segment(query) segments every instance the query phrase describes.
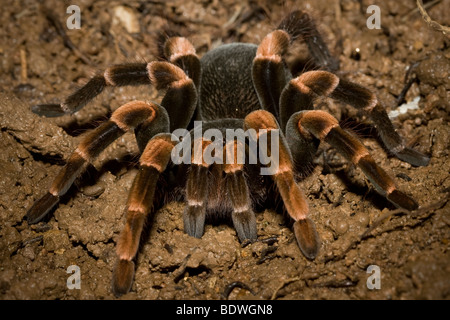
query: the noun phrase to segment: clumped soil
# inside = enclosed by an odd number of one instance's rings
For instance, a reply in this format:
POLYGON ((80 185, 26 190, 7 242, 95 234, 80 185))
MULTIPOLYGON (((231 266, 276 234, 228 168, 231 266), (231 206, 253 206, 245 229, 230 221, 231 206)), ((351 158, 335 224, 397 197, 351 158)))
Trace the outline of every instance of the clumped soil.
MULTIPOLYGON (((112 144, 88 169, 45 221, 30 227, 23 218, 29 207, 43 194, 84 133, 106 119, 119 105, 134 99, 158 100, 161 96, 150 87, 121 88, 108 90, 78 113, 57 118, 38 117, 29 110, 31 105, 44 102, 58 102, 98 71, 114 63, 157 60, 163 31, 178 33, 191 39, 200 55, 221 44, 236 41, 258 43, 290 9, 305 9, 313 15, 331 50, 340 61, 340 76, 362 84, 374 91, 390 112, 396 110, 403 88, 410 79, 412 84, 402 102, 410 102, 419 97, 418 106, 392 120, 407 144, 432 157, 428 167, 414 167, 391 156, 379 143, 376 131, 369 120, 352 108, 329 100, 321 100, 317 107, 329 111, 340 120, 342 126, 356 132, 379 164, 395 178, 399 188, 416 199, 423 209, 411 215, 400 212, 374 190, 361 173, 325 144, 321 146, 314 169, 300 184, 306 193, 322 242, 319 256, 312 262, 302 257, 286 218, 269 209, 257 214, 258 241, 245 246, 239 243, 233 228, 228 223, 207 225, 202 239, 191 238, 183 232, 183 203, 171 202, 158 211, 148 228, 137 258, 135 280, 131 290, 123 299, 225 299, 289 299, 448 299, 450 295, 450 205, 447 201, 450 189, 449 134, 450 59, 449 38, 429 29, 415 9, 415 1, 380 1, 381 29, 370 29, 366 27, 368 1, 204 1, 129 1, 123 11, 124 1, 78 1, 81 12, 81 29, 66 29, 68 1, 20 1, 4 2, 0 15, 0 125, 0 298, 5 299, 114 299, 110 286, 115 260, 115 246, 125 218, 123 214, 127 194, 137 169, 138 152, 132 135, 127 135, 112 144), (79 266, 82 289, 69 289, 67 268, 72 265, 79 266), (380 267, 381 289, 368 289, 369 265, 380 267), (61 33, 61 29, 74 46, 70 49, 61 33)), ((434 20, 449 25, 450 0, 442 0, 427 10, 434 20)), ((301 43, 289 53, 288 61, 292 62, 307 51, 301 43)))

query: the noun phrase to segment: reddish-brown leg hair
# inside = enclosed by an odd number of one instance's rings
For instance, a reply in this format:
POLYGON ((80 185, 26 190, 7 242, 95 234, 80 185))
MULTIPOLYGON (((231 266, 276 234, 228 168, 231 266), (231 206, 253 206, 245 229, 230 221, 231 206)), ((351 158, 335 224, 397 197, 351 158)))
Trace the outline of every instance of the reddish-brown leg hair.
POLYGON ((102 73, 98 74, 93 77, 83 86, 71 94, 60 104, 40 104, 32 106, 31 109, 35 114, 51 117, 58 117, 67 114, 71 114, 81 109, 104 90, 107 86, 141 85, 149 85, 150 82, 147 65, 146 63, 129 63, 127 64, 120 64, 109 67, 102 73))
POLYGON ((200 83, 201 72, 201 68, 200 61, 197 55, 194 47, 186 38, 182 37, 172 37, 167 40, 164 47, 164 54, 169 61, 184 70, 187 75, 193 80, 196 87, 198 88, 200 83))
POLYGON ((245 152, 245 145, 242 141, 234 140, 226 143, 224 152, 225 158, 224 171, 226 175, 226 189, 233 208, 232 216, 232 220, 239 239, 242 243, 246 240, 255 241, 257 238, 257 231, 255 214, 252 208, 247 182, 244 176, 244 164, 239 163, 238 155, 239 153, 238 148, 241 152, 245 152))
POLYGON ((186 182, 186 207, 183 214, 184 226, 185 232, 189 235, 199 238, 203 235, 206 215, 206 210, 208 193, 209 171, 210 164, 206 163, 203 158, 204 151, 212 142, 201 138, 198 140, 194 140, 192 144, 199 143, 199 148, 193 147, 193 152, 191 156, 191 164, 188 170, 188 174, 186 182), (196 155, 194 152, 202 153, 196 155))
POLYGON ((171 119, 171 132, 177 128, 186 128, 196 108, 197 94, 196 88, 199 84, 200 74, 200 62, 194 48, 186 38, 169 38, 166 44, 165 53, 170 62, 131 63, 114 65, 93 77, 83 86, 70 95, 61 104, 41 104, 32 106, 31 110, 37 114, 49 117, 56 117, 74 113, 82 108, 103 91, 107 87, 147 85, 153 85, 158 89, 168 90, 161 103, 167 110, 171 119), (182 107, 185 113, 178 112, 182 107))
POLYGON ((257 131, 264 129, 268 132, 275 130, 279 130, 279 142, 278 140, 279 162, 278 167, 275 173, 272 177, 277 187, 282 199, 287 212, 291 218, 295 221, 293 226, 295 235, 299 246, 303 254, 310 259, 314 259, 318 253, 320 246, 320 240, 315 228, 314 222, 308 218, 309 210, 306 198, 298 185, 294 180, 293 163, 291 155, 287 144, 275 118, 271 113, 263 110, 258 110, 249 114, 244 121, 245 129, 251 128, 257 131))
POLYGON ((258 47, 253 64, 252 74, 254 85, 260 101, 262 109, 269 111, 279 119, 281 115, 279 109, 279 100, 287 80, 286 68, 283 60, 283 56, 287 51, 290 44, 298 39, 303 40, 307 45, 310 52, 312 61, 315 66, 334 71, 338 69, 339 65, 338 60, 332 57, 315 24, 309 15, 305 12, 297 10, 292 12, 284 18, 276 30, 270 33, 263 39, 258 47))
POLYGON ((126 208, 126 224, 120 236, 117 247, 117 253, 119 260, 114 271, 113 278, 113 291, 116 296, 122 295, 130 290, 134 274, 134 265, 133 260, 137 253, 144 224, 153 205, 156 186, 159 176, 166 168, 170 160, 171 152, 174 146, 171 135, 166 133, 162 133, 157 135, 150 140, 140 158, 140 168, 135 178, 132 186, 130 190, 126 208))
MULTIPOLYGON (((108 145, 129 129, 135 129, 136 138, 141 152, 145 147, 148 141, 156 134, 162 132, 169 132, 169 124, 174 125, 187 126, 196 108, 197 94, 192 80, 179 67, 167 62, 152 62, 147 65, 148 77, 158 90, 163 89, 167 90, 164 100, 168 105, 170 112, 179 116, 171 118, 169 123, 168 113, 165 108, 159 107, 155 104, 136 101, 128 103, 120 107, 112 114, 111 119, 89 133, 85 137, 72 155, 67 164, 56 178, 51 187, 49 192, 36 202, 26 215, 30 224, 40 221, 58 202, 61 195, 65 194, 74 181, 85 168, 85 164, 93 159, 108 145)), ((117 75, 122 73, 111 72, 107 77, 109 82, 115 83, 122 78, 117 75)))
POLYGON ((252 71, 252 78, 260 103, 262 109, 270 112, 279 118, 279 98, 283 89, 284 89, 286 82, 285 66, 282 57, 289 47, 290 37, 287 32, 280 30, 275 30, 264 37, 257 49, 256 55, 253 62, 252 71))
POLYGON ((428 164, 429 158, 416 151, 405 146, 402 139, 395 130, 384 108, 379 104, 375 95, 367 89, 359 85, 339 78, 334 74, 324 71, 311 71, 306 72, 290 81, 283 91, 280 100, 281 125, 284 131, 287 122, 291 115, 298 111, 312 109, 314 100, 317 96, 328 96, 332 98, 348 104, 366 113, 372 120, 377 128, 384 145, 395 155, 400 159, 417 166, 423 166, 428 164))
POLYGON ((326 44, 318 30, 313 19, 305 12, 298 10, 292 12, 283 19, 277 29, 286 31, 290 36, 292 41, 299 39, 303 40, 306 44, 309 50, 312 68, 318 68, 333 71, 339 70, 339 61, 331 55, 329 50, 326 44))
POLYGON ((165 131, 168 131, 168 120, 167 115, 162 108, 157 106, 156 104, 139 101, 132 101, 120 107, 114 112, 109 120, 87 134, 82 140, 65 165, 54 180, 48 192, 41 199, 37 200, 29 210, 26 216, 29 223, 37 223, 59 202, 59 198, 66 193, 72 184, 85 168, 88 162, 92 161, 96 157, 110 144, 120 136, 129 130, 144 123, 149 126, 153 124, 165 131))
POLYGON ((366 113, 374 123, 384 144, 395 156, 416 166, 423 166, 428 164, 430 158, 418 152, 405 146, 402 139, 395 130, 385 110, 377 100, 376 96, 367 89, 357 84, 339 78, 335 75, 326 71, 312 71, 306 72, 293 79, 286 85, 286 69, 282 57, 288 49, 290 43, 300 36, 304 39, 317 63, 330 71, 336 66, 327 48, 316 29, 314 23, 308 15, 300 11, 294 11, 283 20, 279 27, 264 38, 258 47, 253 63, 252 76, 255 88, 259 98, 262 109, 270 112, 280 119, 281 129, 285 132, 287 122, 293 113, 303 110, 313 109, 313 101, 318 96, 329 96, 334 99, 344 102, 366 113))
MULTIPOLYGON (((365 174, 375 187, 377 191, 383 195, 390 201, 397 206, 409 210, 414 210, 418 208, 417 202, 398 190, 393 179, 380 167, 376 163, 365 147, 359 140, 349 133, 340 128, 337 120, 327 112, 316 110, 307 110, 295 113, 288 122, 287 134, 289 139, 293 136, 302 137, 306 140, 311 140, 312 136, 316 139, 327 142, 335 148, 351 162, 361 168, 365 174)), ((297 147, 292 144, 291 148, 297 147)))

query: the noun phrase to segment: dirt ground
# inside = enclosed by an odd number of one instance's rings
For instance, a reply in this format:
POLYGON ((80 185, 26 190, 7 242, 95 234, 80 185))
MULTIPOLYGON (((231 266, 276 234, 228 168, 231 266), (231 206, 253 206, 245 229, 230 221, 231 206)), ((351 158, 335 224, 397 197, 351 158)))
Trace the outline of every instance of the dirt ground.
MULTIPOLYGON (((111 289, 111 277, 115 262, 115 245, 125 220, 123 213, 128 190, 136 173, 138 154, 133 136, 128 134, 113 143, 88 169, 45 222, 30 226, 23 219, 28 209, 45 191, 84 133, 108 117, 120 104, 137 99, 159 100, 158 92, 148 87, 121 88, 106 91, 78 113, 57 118, 41 118, 30 111, 30 106, 42 102, 58 102, 95 73, 114 63, 157 59, 162 30, 171 30, 191 39, 200 55, 222 44, 236 41, 257 43, 292 9, 305 9, 313 15, 331 50, 340 61, 340 76, 362 84, 374 91, 391 112, 397 109, 399 96, 409 79, 412 84, 401 104, 419 98, 418 107, 392 119, 407 144, 432 157, 428 167, 414 167, 391 156, 379 143, 375 129, 365 117, 350 107, 328 100, 322 101, 318 107, 329 111, 341 121, 341 125, 358 133, 377 162, 395 178, 399 188, 417 200, 422 208, 411 214, 400 212, 374 190, 361 173, 326 144, 321 146, 313 173, 300 183, 307 196, 322 243, 319 255, 313 262, 304 258, 284 217, 269 209, 257 214, 258 241, 245 246, 240 244, 233 228, 229 224, 207 225, 202 239, 192 238, 183 232, 183 203, 171 202, 157 212, 139 251, 134 284, 126 299, 450 299, 450 184, 449 171, 450 57, 449 38, 428 28, 419 14, 413 0, 389 1, 277 1, 265 0, 243 1, 193 0, 147 1, 61 1, 7 0, 2 6, 0 36, 0 299, 114 299, 111 289), (75 3, 81 8, 81 29, 66 29, 67 7, 75 3), (368 29, 366 8, 373 3, 380 7, 382 29, 368 29), (72 265, 80 267, 81 289, 68 289, 68 269, 72 265), (380 289, 369 289, 373 273, 367 271, 370 265, 379 266, 380 289), (61 32, 74 44, 70 49, 61 32)), ((428 12, 433 19, 449 26, 450 0, 434 2, 428 12)), ((289 55, 291 59, 306 52, 304 46, 298 44, 289 55)))

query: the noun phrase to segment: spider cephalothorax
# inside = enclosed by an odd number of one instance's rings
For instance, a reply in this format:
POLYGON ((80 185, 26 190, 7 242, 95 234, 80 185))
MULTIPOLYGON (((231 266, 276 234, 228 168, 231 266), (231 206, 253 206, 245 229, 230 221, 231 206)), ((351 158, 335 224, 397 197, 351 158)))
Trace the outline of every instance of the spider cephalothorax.
MULTIPOLYGON (((126 208, 126 224, 117 243, 118 262, 113 275, 113 291, 117 296, 130 290, 134 274, 134 260, 137 253, 143 227, 149 215, 157 209, 155 205, 159 179, 169 170, 177 177, 176 184, 183 185, 182 195, 186 203, 184 214, 185 231, 191 236, 202 237, 207 215, 230 216, 240 241, 256 240, 257 233, 254 204, 279 195, 288 216, 293 220, 293 230, 300 249, 307 258, 314 259, 321 245, 313 222, 308 216, 307 202, 296 181, 297 174, 311 162, 320 141, 329 143, 363 171, 378 191, 396 206, 412 211, 418 207, 415 201, 397 189, 394 180, 378 166, 362 143, 351 134, 341 129, 336 119, 325 111, 313 110, 315 96, 327 96, 339 100, 365 112, 377 127, 385 146, 397 157, 414 165, 427 165, 429 158, 404 146, 375 95, 362 86, 339 78, 328 70, 335 70, 338 64, 331 56, 316 29, 313 22, 306 13, 295 11, 288 15, 275 30, 266 36, 259 45, 239 43, 224 45, 207 53, 199 60, 189 40, 179 37, 168 38, 163 51, 168 61, 116 65, 95 76, 60 104, 48 104, 33 106, 33 112, 48 116, 58 116, 79 110, 108 86, 151 85, 167 91, 160 104, 140 101, 129 102, 116 110, 109 120, 87 134, 56 177, 48 192, 31 207, 27 214, 28 223, 37 223, 56 205, 88 163, 113 141, 129 130, 134 130, 141 154, 138 172, 130 191, 126 208), (225 158, 231 154, 231 161, 212 163, 201 157, 213 141, 204 136, 191 141, 198 146, 188 157, 192 160, 190 164, 175 164, 171 156, 177 141, 171 133, 178 129, 194 130, 194 120, 201 121, 203 131, 214 128, 222 132, 232 129, 254 130, 253 140, 269 139, 272 147, 276 146, 277 159, 275 169, 268 175, 262 176, 259 169, 269 164, 259 159, 258 163, 239 162, 234 151, 245 150, 249 155, 249 138, 220 142, 224 152, 216 156, 225 158), (303 39, 309 47, 312 60, 323 70, 309 71, 294 78, 283 60, 283 55, 297 38, 303 39)), ((169 192, 180 189, 168 187, 169 192)))

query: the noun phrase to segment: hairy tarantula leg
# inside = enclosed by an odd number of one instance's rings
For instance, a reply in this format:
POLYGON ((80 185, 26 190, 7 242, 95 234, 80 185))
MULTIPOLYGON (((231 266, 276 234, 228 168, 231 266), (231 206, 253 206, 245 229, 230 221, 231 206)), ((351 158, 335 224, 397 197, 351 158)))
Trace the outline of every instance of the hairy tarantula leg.
POLYGON ((168 112, 170 119, 170 132, 172 132, 176 129, 181 128, 186 128, 189 124, 197 106, 197 91, 193 80, 187 76, 183 70, 175 65, 167 62, 150 62, 148 68, 151 81, 158 90, 166 90, 166 94, 161 102, 161 104, 168 112))
POLYGON ((226 174, 226 186, 228 195, 233 207, 232 218, 233 223, 240 241, 243 242, 246 240, 256 241, 257 236, 256 218, 251 206, 248 186, 244 176, 244 165, 239 163, 238 158, 238 149, 244 150, 245 146, 246 145, 236 140, 227 143, 225 147, 225 154, 226 160, 224 166, 224 171, 226 174))
POLYGON ((98 74, 92 77, 87 83, 71 94, 60 104, 39 104, 31 107, 32 112, 42 116, 53 117, 58 117, 67 114, 74 113, 82 108, 104 90, 108 86, 142 85, 149 85, 150 82, 146 63, 130 63, 128 64, 120 64, 112 66, 106 69, 103 74, 98 74))
MULTIPOLYGON (((309 210, 306 198, 294 178, 292 157, 286 142, 282 133, 279 131, 279 139, 278 143, 279 159, 278 167, 275 173, 272 177, 274 180, 289 216, 295 221, 293 226, 295 235, 299 246, 303 254, 309 259, 314 259, 317 255, 320 248, 320 239, 318 235, 313 221, 308 218, 309 210)), ((268 112, 263 110, 258 110, 251 113, 245 118, 244 123, 245 129, 252 128, 256 130, 265 129, 270 133, 271 130, 280 130, 276 120, 274 116, 268 112)))
POLYGON ((206 215, 206 205, 208 193, 208 176, 210 164, 206 163, 203 158, 204 151, 212 142, 201 138, 193 141, 193 145, 198 144, 199 148, 193 148, 192 159, 188 172, 186 183, 186 207, 183 213, 184 229, 187 234, 194 237, 199 238, 203 235, 206 215), (196 155, 195 152, 201 152, 201 154, 196 155))
POLYGON ((262 109, 266 110, 279 117, 279 100, 281 93, 285 86, 286 82, 285 66, 281 56, 288 50, 290 38, 286 31, 276 30, 264 37, 257 49, 255 59, 254 57, 252 68, 252 77, 255 89, 257 93, 262 109))
POLYGON ((307 137, 311 135, 320 140, 328 143, 338 150, 342 154, 353 164, 359 166, 375 187, 377 191, 383 195, 391 202, 397 206, 411 211, 417 209, 418 205, 415 201, 405 194, 398 190, 393 179, 380 167, 376 163, 368 151, 360 141, 349 133, 342 129, 335 118, 326 112, 318 110, 299 111, 293 115, 289 121, 288 126, 288 131, 292 134, 296 132, 301 136, 307 137))
POLYGON ((298 10, 292 12, 286 17, 281 22, 277 29, 286 31, 290 36, 292 41, 294 41, 300 37, 307 45, 312 59, 317 67, 332 71, 335 71, 339 69, 339 61, 331 55, 326 44, 322 38, 312 18, 305 12, 298 10))
POLYGON ((186 200, 187 202, 186 207, 183 213, 184 229, 187 234, 200 239, 203 234, 206 215, 206 204, 208 188, 208 167, 200 165, 192 165, 189 169, 186 185, 186 200))
POLYGON ((281 123, 283 130, 288 120, 290 115, 297 111, 313 108, 313 102, 316 96, 329 96, 334 99, 344 102, 366 113, 374 123, 383 142, 390 151, 400 159, 416 166, 423 166, 428 164, 429 158, 416 151, 405 146, 402 139, 395 130, 385 110, 377 100, 376 96, 367 89, 359 85, 346 80, 340 79, 334 74, 324 71, 312 71, 304 73, 295 79, 292 79, 283 91, 280 100, 281 123))
POLYGON ((405 146, 403 140, 398 134, 388 116, 385 109, 379 101, 378 104, 375 95, 371 94, 369 90, 359 85, 346 80, 341 79, 338 85, 330 95, 331 98, 342 101, 356 108, 364 111, 371 119, 373 121, 384 144, 396 157, 415 166, 425 166, 429 163, 430 158, 412 149, 405 146))
POLYGON ((193 81, 186 75, 182 69, 168 62, 152 62, 148 64, 149 76, 153 85, 159 90, 167 90, 161 103, 163 110, 167 111, 170 127, 161 131, 154 123, 150 127, 144 122, 135 128, 135 133, 138 145, 141 152, 143 151, 148 141, 153 137, 155 133, 173 131, 178 128, 186 128, 188 125, 195 111, 197 103, 197 92, 193 81))
POLYGON ((405 146, 403 140, 397 133, 394 128, 392 123, 389 118, 384 107, 379 103, 370 111, 369 110, 369 115, 375 124, 378 129, 378 132, 381 138, 388 150, 398 158, 415 166, 427 166, 430 160, 429 157, 411 148, 405 146))
MULTIPOLYGON (((293 79, 287 84, 282 93, 280 99, 280 123, 281 127, 285 132, 287 123, 292 114, 298 111, 314 109, 313 101, 318 96, 327 96, 331 94, 339 84, 339 78, 333 74, 325 71, 308 71, 293 79)), ((369 91, 369 98, 372 98, 372 94, 369 91)))
POLYGON ((94 76, 90 81, 72 94, 61 105, 39 105, 31 107, 34 113, 50 116, 59 116, 69 113, 73 113, 79 110, 95 97, 102 92, 106 86, 118 86, 152 84, 159 90, 166 90, 166 93, 160 105, 165 107, 171 118, 171 131, 177 128, 186 128, 195 111, 197 99, 197 92, 194 83, 185 73, 182 69, 168 62, 164 62, 154 61, 147 64, 127 64, 111 66, 101 75, 94 76), (181 109, 186 112, 180 112, 181 109))
POLYGON ((162 133, 155 136, 149 141, 140 158, 140 167, 130 190, 126 208, 126 224, 120 235, 117 247, 117 253, 119 260, 113 274, 113 293, 117 296, 127 293, 131 287, 134 275, 134 265, 133 260, 138 250, 142 230, 145 222, 154 202, 155 191, 158 179, 160 175, 166 168, 170 158, 174 143, 171 139, 171 135, 166 133, 162 133))
MULTIPOLYGON (((123 134, 130 129, 135 127, 143 122, 149 122, 158 123, 162 121, 168 122, 167 117, 163 112, 163 109, 154 104, 140 101, 133 101, 121 106, 114 112, 109 120, 87 134, 82 140, 65 165, 61 170, 54 180, 47 194, 33 204, 27 214, 27 219, 29 223, 38 223, 59 201, 60 196, 66 193, 72 184, 85 168, 88 162, 91 161, 101 153, 106 147, 123 134)), ((168 131, 168 123, 164 128, 168 131)))
POLYGON ((189 40, 183 37, 171 37, 165 42, 164 49, 164 53, 167 59, 172 63, 183 69, 188 76, 193 80, 196 87, 198 88, 200 83, 201 71, 201 66, 200 61, 197 55, 194 47, 189 40))

